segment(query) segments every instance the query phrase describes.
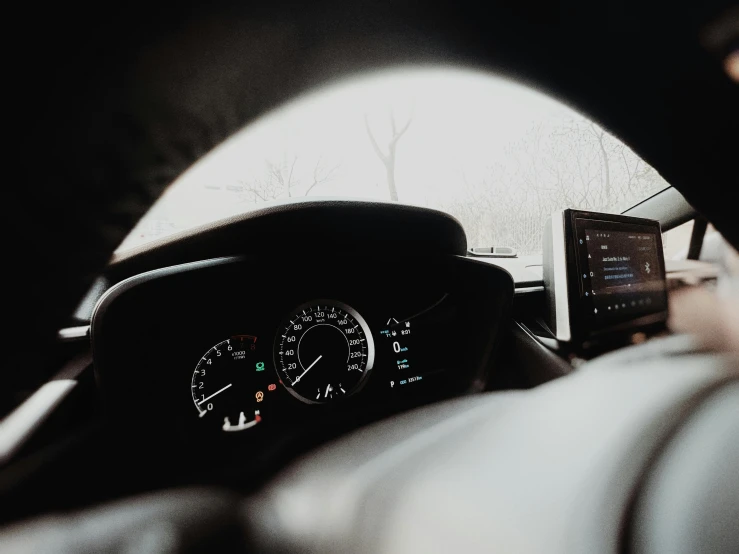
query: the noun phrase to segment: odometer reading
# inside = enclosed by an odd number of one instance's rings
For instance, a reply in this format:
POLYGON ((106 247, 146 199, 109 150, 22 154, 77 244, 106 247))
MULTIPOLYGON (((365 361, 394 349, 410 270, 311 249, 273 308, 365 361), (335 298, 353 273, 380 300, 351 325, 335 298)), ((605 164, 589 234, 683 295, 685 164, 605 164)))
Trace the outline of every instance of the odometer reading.
POLYGON ((299 307, 292 313, 281 327, 275 341, 275 363, 281 382, 292 395, 307 403, 324 403, 341 396, 347 396, 361 390, 373 366, 374 356, 374 346, 371 333, 364 319, 352 308, 340 302, 329 300, 318 300, 299 307))

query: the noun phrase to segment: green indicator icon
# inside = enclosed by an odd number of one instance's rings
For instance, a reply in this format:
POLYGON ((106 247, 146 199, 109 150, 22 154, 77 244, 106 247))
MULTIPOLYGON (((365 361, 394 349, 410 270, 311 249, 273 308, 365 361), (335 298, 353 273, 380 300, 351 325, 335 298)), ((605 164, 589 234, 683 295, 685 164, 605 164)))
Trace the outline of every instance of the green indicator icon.
POLYGON ((256 371, 264 371, 265 367, 264 362, 257 362, 256 365, 256 371))

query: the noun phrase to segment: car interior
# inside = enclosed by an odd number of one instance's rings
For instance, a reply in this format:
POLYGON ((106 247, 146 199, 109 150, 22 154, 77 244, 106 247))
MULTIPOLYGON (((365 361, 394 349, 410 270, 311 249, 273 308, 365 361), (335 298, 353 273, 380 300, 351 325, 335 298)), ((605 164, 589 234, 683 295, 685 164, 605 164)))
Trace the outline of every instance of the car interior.
POLYGON ((8 52, 10 142, 17 144, 5 193, 4 379, 0 392, 0 552, 635 552, 739 552, 739 195, 739 9, 732 3, 559 2, 325 2, 214 2, 192 5, 136 2, 112 6, 14 6, 9 19, 31 32, 8 52), (351 93, 382 103, 413 79, 420 99, 404 120, 392 106, 387 129, 351 93), (531 125, 530 93, 567 110, 568 136, 531 125), (304 146, 293 158, 263 165, 268 133, 304 146), (485 89, 470 102, 474 78, 510 89, 511 107, 485 89), (326 114, 301 126, 282 114, 304 114, 321 101, 326 114), (322 149, 328 140, 344 149, 343 166, 322 149), (479 129, 464 136, 460 113, 468 113, 479 129), (357 110, 356 141, 348 130, 346 110, 357 110), (487 149, 492 140, 510 145, 498 155, 487 149), (463 166, 474 156, 486 178, 463 166), (519 128, 504 117, 515 112, 526 120, 519 128), (513 172, 505 168, 526 147, 513 172), (254 178, 241 178, 254 159, 254 178))

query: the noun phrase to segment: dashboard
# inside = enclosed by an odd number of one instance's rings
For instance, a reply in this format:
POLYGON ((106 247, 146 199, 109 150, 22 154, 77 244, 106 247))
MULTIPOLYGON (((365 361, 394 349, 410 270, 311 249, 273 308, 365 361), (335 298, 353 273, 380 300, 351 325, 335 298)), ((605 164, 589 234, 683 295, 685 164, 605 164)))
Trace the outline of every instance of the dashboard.
MULTIPOLYGON (((83 372, 68 402, 84 400, 85 412, 97 416, 86 420, 77 406, 62 415, 79 420, 84 443, 60 474, 76 477, 55 482, 56 498, 75 498, 79 481, 89 482, 87 502, 166 487, 213 485, 246 493, 261 491, 266 483, 306 453, 359 429, 350 448, 359 466, 431 424, 442 426, 456 436, 474 426, 455 427, 453 421, 466 421, 463 408, 488 402, 480 392, 527 389, 571 373, 582 359, 619 348, 619 341, 601 344, 582 353, 575 342, 553 341, 544 321, 549 281, 522 281, 494 263, 464 256, 467 245, 460 227, 443 214, 393 205, 304 203, 260 214, 247 214, 220 227, 180 237, 117 262, 108 269, 106 291, 96 292, 89 316, 93 364, 86 353, 73 366, 83 372), (279 232, 293 219, 302 222, 300 235, 291 242, 279 232), (424 416, 434 412, 433 424, 424 416)), ((573 287, 571 321, 578 326, 578 293, 587 281, 600 299, 617 294, 621 303, 639 301, 595 275, 615 275, 637 294, 648 295, 655 280, 646 265, 662 278, 663 259, 640 259, 653 253, 659 228, 622 237, 612 224, 604 231, 588 225, 581 237, 574 232, 563 242, 565 269, 551 273, 573 287), (633 260, 605 261, 580 271, 593 252, 606 252, 602 257, 637 258, 647 277, 621 269, 633 260)), ((73 346, 87 348, 86 333, 73 346)), ((595 330, 591 322, 579 328, 595 330)))
MULTIPOLYGON (((457 223, 436 212, 382 205, 306 203, 246 216, 225 226, 178 239, 120 261, 112 269, 128 272, 97 301, 90 321, 95 380, 113 442, 122 446, 131 463, 146 463, 138 474, 179 483, 212 483, 248 487, 257 485, 301 454, 352 431, 416 407, 490 390, 525 388, 573 371, 566 357, 578 347, 551 349, 540 313, 550 286, 515 289, 514 277, 501 266, 466 256, 465 236, 457 223), (288 220, 304 221, 304 233, 285 251, 282 230, 288 220), (192 261, 202 251, 212 255, 229 250, 229 255, 192 261), (243 240, 264 235, 264 241, 243 240)), ((586 233, 550 241, 564 249, 564 271, 554 268, 553 275, 564 280, 569 300, 577 301, 573 276, 599 270, 578 270, 591 253, 584 246, 631 255, 618 242, 599 241, 599 228, 589 242, 586 233)), ((578 303, 567 307, 572 329, 594 330, 592 321, 579 318, 578 303)), ((650 263, 663 282, 664 262, 650 263)), ((599 298, 612 291, 592 286, 599 298)), ((638 248, 656 248, 644 238, 638 248)))
POLYGON ((503 332, 507 330, 513 295, 513 282, 506 270, 459 256, 314 256, 276 257, 231 257, 185 264, 136 275, 112 287, 97 304, 91 325, 96 378, 110 419, 153 451, 202 445, 249 454, 257 444, 262 451, 284 444, 309 446, 388 415, 433 401, 483 391, 496 368, 495 358, 503 332))

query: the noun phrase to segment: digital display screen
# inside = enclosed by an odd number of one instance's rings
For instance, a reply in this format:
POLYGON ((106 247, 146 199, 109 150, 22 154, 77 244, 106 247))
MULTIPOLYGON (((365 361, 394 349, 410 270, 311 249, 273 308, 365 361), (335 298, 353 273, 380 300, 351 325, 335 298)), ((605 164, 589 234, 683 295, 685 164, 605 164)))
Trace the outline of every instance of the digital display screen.
POLYGON ((591 288, 598 294, 613 294, 633 292, 638 289, 648 291, 650 283, 656 283, 661 286, 661 277, 656 238, 654 233, 614 231, 600 231, 596 229, 586 229, 586 241, 590 271, 591 288))
POLYGON ((389 371, 387 384, 393 391, 407 391, 422 387, 424 383, 435 380, 453 361, 457 354, 453 351, 449 351, 449 356, 444 356, 438 346, 448 341, 448 328, 443 324, 455 310, 454 305, 447 293, 432 304, 411 316, 400 320, 394 317, 388 317, 379 333, 379 337, 376 343, 378 359, 388 367, 393 368, 389 371))
POLYGON ((576 224, 576 236, 579 274, 580 304, 592 331, 656 313, 665 312, 667 308, 665 275, 661 260, 659 229, 645 225, 633 225, 591 220, 577 219, 576 224))

